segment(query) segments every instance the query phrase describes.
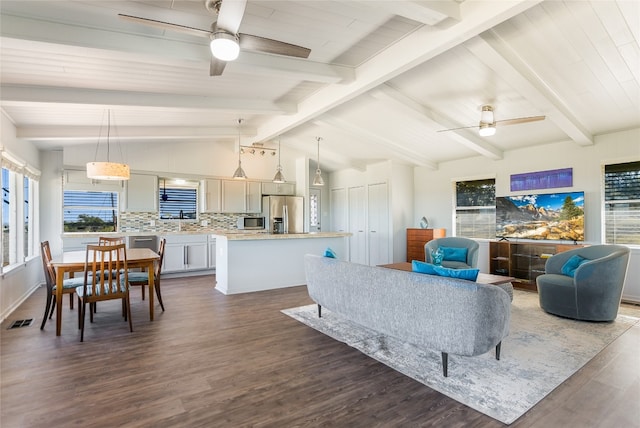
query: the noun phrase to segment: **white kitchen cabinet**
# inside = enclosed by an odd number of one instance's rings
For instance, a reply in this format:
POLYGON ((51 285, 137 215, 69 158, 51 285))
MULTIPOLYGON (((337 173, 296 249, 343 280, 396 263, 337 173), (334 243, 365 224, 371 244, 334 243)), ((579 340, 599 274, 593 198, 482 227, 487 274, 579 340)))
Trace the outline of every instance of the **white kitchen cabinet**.
POLYGON ((93 180, 88 178, 86 174, 86 170, 65 170, 63 176, 64 190, 78 190, 85 191, 89 190, 94 191, 104 191, 121 192, 124 188, 123 181, 103 180, 93 180))
POLYGON ((66 237, 62 238, 63 247, 63 251, 67 252, 70 251, 85 251, 87 245, 98 245, 99 237, 95 236, 96 237, 66 237))
POLYGON ((158 177, 154 175, 131 174, 130 179, 126 181, 124 202, 122 205, 123 211, 132 212, 158 212, 158 177))
POLYGON ((295 195, 295 183, 284 183, 262 182, 262 195, 284 195, 286 196, 291 195, 295 195))
POLYGON ((208 246, 207 235, 169 235, 164 237, 167 241, 165 247, 165 252, 162 273, 182 272, 208 269, 209 260, 208 257, 208 246))
POLYGON ((256 181, 234 180, 221 180, 222 194, 221 200, 222 200, 221 212, 226 213, 261 213, 261 183, 256 181))
POLYGON ((201 181, 201 212, 208 212, 217 213, 222 212, 222 180, 218 179, 207 179, 201 181))
POLYGON ((222 180, 222 213, 241 213, 245 212, 246 202, 246 184, 244 180, 222 180))
POLYGON ((211 269, 215 269, 216 267, 216 241, 215 237, 213 237, 209 236, 208 240, 209 260, 208 268, 211 269))
POLYGON ((246 184, 246 213, 261 213, 262 183, 255 181, 247 181, 246 184))

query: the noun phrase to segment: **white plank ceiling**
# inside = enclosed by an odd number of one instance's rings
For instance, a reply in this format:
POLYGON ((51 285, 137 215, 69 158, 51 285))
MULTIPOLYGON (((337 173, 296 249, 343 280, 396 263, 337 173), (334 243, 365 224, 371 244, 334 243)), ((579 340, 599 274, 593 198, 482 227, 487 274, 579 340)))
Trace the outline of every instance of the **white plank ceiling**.
POLYGON ((277 1, 249 0, 239 31, 311 48, 308 60, 247 51, 227 65, 222 76, 210 77, 208 39, 119 19, 118 12, 207 30, 216 17, 206 10, 203 0, 113 1, 0 1, 0 106, 17 127, 19 136, 46 150, 74 144, 95 144, 106 109, 111 109, 117 121, 119 138, 123 144, 172 140, 226 143, 237 138, 237 118, 245 118, 243 141, 271 142, 280 136, 283 146, 315 158, 315 137, 322 136, 323 170, 357 167, 385 159, 437 169, 440 163, 475 156, 499 160, 510 150, 561 141, 573 141, 578 147, 593 144, 594 135, 640 126, 640 1, 461 1, 277 1), (439 133, 441 129, 477 125, 482 104, 493 105, 496 120, 545 114, 545 121, 500 127, 493 137, 480 137, 475 128, 439 133))

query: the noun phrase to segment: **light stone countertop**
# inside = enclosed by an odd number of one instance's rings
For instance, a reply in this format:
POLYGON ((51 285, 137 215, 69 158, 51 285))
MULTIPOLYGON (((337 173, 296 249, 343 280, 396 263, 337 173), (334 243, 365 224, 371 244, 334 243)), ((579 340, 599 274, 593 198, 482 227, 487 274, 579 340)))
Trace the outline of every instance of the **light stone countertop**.
POLYGON ((91 238, 101 236, 115 237, 124 236, 158 236, 181 235, 212 235, 223 236, 230 240, 253 240, 276 239, 305 239, 352 236, 350 233, 336 232, 318 232, 294 234, 272 234, 260 231, 224 230, 214 229, 209 230, 161 232, 159 231, 127 232, 97 232, 75 233, 63 233, 61 238, 91 238))

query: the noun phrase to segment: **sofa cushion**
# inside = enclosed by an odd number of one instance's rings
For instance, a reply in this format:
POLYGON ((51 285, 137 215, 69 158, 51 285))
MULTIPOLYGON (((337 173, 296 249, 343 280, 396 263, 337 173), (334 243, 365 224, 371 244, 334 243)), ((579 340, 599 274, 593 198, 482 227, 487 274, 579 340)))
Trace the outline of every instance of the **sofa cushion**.
POLYGON ((443 247, 439 247, 443 250, 444 254, 443 260, 447 261, 451 261, 466 262, 468 249, 466 248, 443 247))
POLYGON ((480 269, 453 269, 435 265, 415 260, 412 260, 412 271, 422 273, 447 277, 457 278, 476 282, 476 280, 480 269))
POLYGON ((561 268, 561 273, 568 276, 573 278, 575 274, 576 269, 582 264, 590 260, 575 254, 569 258, 561 268))

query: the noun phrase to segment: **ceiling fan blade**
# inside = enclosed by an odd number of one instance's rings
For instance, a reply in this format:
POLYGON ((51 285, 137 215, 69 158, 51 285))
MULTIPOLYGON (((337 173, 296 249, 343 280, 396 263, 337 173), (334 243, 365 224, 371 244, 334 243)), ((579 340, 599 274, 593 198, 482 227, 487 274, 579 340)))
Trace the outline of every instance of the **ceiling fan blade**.
POLYGON ((233 34, 237 34, 246 8, 247 0, 225 0, 221 2, 218 16, 217 25, 218 28, 225 30, 233 34))
POLYGON ((155 20, 147 18, 138 17, 130 15, 124 14, 118 14, 119 17, 126 20, 141 24, 155 27, 160 29, 167 30, 176 31, 191 35, 208 37, 212 32, 209 30, 204 30, 192 27, 155 20))
POLYGON ((525 117, 509 119, 501 120, 495 120, 496 126, 512 125, 527 123, 544 120, 546 116, 533 116, 529 117, 525 117))
POLYGON ((219 60, 213 56, 211 56, 210 67, 210 76, 218 76, 222 75, 223 72, 226 65, 226 61, 219 60))
POLYGON ((478 125, 473 125, 471 126, 466 126, 453 128, 447 129, 438 130, 437 132, 443 132, 459 130, 464 129, 478 128, 478 125))
POLYGON ((241 49, 245 49, 255 51, 302 58, 308 58, 311 51, 310 49, 284 42, 248 34, 240 33, 238 36, 241 49))

